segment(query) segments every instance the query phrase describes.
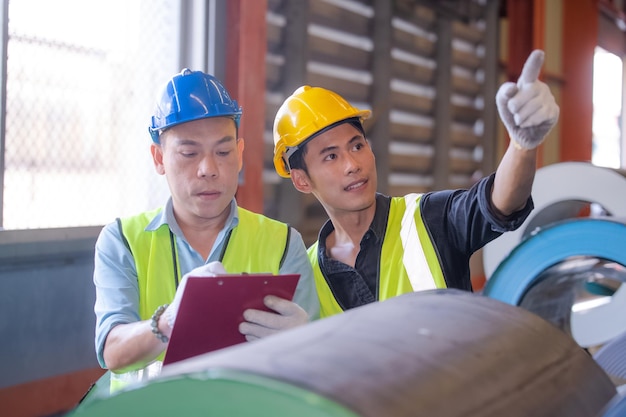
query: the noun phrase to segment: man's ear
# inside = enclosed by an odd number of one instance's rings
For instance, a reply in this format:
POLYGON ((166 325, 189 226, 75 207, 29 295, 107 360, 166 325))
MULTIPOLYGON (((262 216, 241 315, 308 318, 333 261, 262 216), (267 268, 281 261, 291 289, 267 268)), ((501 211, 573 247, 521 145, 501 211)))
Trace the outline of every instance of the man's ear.
POLYGON ((162 145, 159 145, 152 142, 150 150, 152 155, 154 165, 156 170, 158 174, 163 175, 165 174, 165 170, 163 162, 163 152, 162 145))
POLYGON ((299 191, 303 193, 311 193, 312 191, 311 183, 310 179, 304 170, 300 169, 292 169, 290 172, 292 182, 295 188, 299 191))
POLYGON ((243 164, 243 159, 244 143, 244 139, 242 138, 238 138, 237 141, 238 162, 239 167, 238 171, 241 171, 243 164))

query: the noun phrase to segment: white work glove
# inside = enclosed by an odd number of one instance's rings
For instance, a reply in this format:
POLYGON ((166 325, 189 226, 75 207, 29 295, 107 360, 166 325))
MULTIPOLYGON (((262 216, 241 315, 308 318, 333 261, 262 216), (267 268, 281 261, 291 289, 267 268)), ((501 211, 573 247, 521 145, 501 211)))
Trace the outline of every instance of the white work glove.
POLYGON ((526 149, 534 149, 542 143, 548 133, 558 120, 559 108, 547 85, 537 79, 544 61, 544 52, 540 50, 534 50, 527 59, 517 83, 509 82, 504 83, 499 89, 496 96, 496 102, 499 113, 512 141, 519 147, 526 149))
POLYGON ((190 276, 197 277, 215 277, 215 276, 227 273, 224 268, 221 262, 215 261, 196 268, 184 275, 176 291, 174 299, 163 313, 170 328, 173 328, 180 303, 188 277, 190 276))
POLYGON ((239 325, 239 331, 245 336, 247 341, 252 341, 261 338, 292 328, 309 323, 309 318, 307 312, 294 302, 273 295, 269 295, 264 298, 264 305, 276 313, 253 309, 246 309, 243 314, 245 321, 239 325))

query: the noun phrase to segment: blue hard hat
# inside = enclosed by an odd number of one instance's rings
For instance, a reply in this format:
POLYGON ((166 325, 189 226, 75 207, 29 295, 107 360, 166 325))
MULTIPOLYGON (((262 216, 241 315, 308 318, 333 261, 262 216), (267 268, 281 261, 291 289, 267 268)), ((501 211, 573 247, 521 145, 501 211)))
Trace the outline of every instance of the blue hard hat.
POLYGON ((228 117, 233 119, 238 128, 242 110, 236 101, 232 99, 223 85, 218 79, 201 71, 192 71, 185 67, 179 74, 172 77, 166 85, 160 97, 154 114, 151 119, 151 125, 149 129, 153 142, 159 144, 159 137, 162 131, 170 127, 183 123, 204 118, 219 117, 228 117))

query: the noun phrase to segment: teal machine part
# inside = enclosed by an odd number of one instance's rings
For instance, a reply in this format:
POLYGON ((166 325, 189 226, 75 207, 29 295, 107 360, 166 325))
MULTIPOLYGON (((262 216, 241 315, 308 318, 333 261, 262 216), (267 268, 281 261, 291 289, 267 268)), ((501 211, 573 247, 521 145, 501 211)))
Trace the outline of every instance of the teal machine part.
POLYGON ((616 394, 615 386, 594 360, 569 337, 551 324, 526 310, 477 294, 450 289, 412 293, 364 306, 250 343, 246 343, 167 365, 156 379, 128 387, 108 397, 94 395, 70 413, 70 417, 127 415, 158 417, 186 416, 291 417, 395 417, 418 416, 471 417, 552 417, 557 416, 580 417, 595 416, 616 394))
POLYGON ((71 415, 76 416, 106 417, 115 416, 175 416, 179 415, 187 417, 236 416, 276 417, 281 416, 316 417, 359 417, 345 407, 315 393, 281 381, 260 375, 229 369, 214 368, 206 371, 190 373, 173 377, 159 379, 150 383, 130 388, 112 396, 95 394, 77 408, 71 415))
POLYGON ((559 222, 541 229, 515 247, 507 257, 500 263, 484 287, 483 294, 489 297, 517 306, 521 301, 524 295, 538 279, 542 273, 551 267, 569 258, 580 256, 592 257, 605 259, 626 266, 626 227, 624 223, 606 218, 589 218, 559 222))
POLYGON ((485 275, 489 279, 496 269, 509 254, 517 246, 537 228, 566 219, 579 219, 582 212, 593 212, 596 217, 600 215, 612 216, 616 218, 626 218, 626 177, 621 173, 613 169, 597 166, 587 162, 561 162, 544 166, 537 170, 533 184, 532 193, 534 208, 522 225, 514 231, 505 233, 485 246, 483 250, 483 260, 485 275))
POLYGON ((554 223, 541 228, 520 243, 498 266, 483 290, 483 295, 527 309, 549 321, 573 337, 582 347, 594 350, 626 332, 626 297, 626 225, 620 221, 608 217, 568 220, 554 223))

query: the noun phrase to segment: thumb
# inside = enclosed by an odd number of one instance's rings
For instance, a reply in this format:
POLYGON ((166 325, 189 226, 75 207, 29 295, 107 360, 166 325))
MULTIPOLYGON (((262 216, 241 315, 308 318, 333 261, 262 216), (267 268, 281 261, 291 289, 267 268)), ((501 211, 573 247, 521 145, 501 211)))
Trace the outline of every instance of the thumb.
POLYGON ((544 51, 540 50, 534 50, 530 54, 525 63, 521 74, 517 82, 518 87, 535 82, 538 78, 542 67, 544 62, 545 55, 544 51))
POLYGON ((273 295, 269 295, 264 298, 264 303, 267 307, 281 315, 286 316, 290 316, 295 314, 302 308, 293 302, 273 295))
POLYGON ((267 307, 275 311, 279 315, 274 317, 275 322, 271 327, 278 330, 283 330, 303 325, 309 322, 309 317, 307 312, 295 302, 272 295, 269 295, 264 298, 264 302, 267 307))
POLYGON ((514 116, 508 108, 508 103, 511 98, 518 92, 518 87, 512 82, 505 82, 499 89, 496 95, 496 104, 501 118, 503 122, 507 128, 511 128, 515 126, 514 120, 514 116))

